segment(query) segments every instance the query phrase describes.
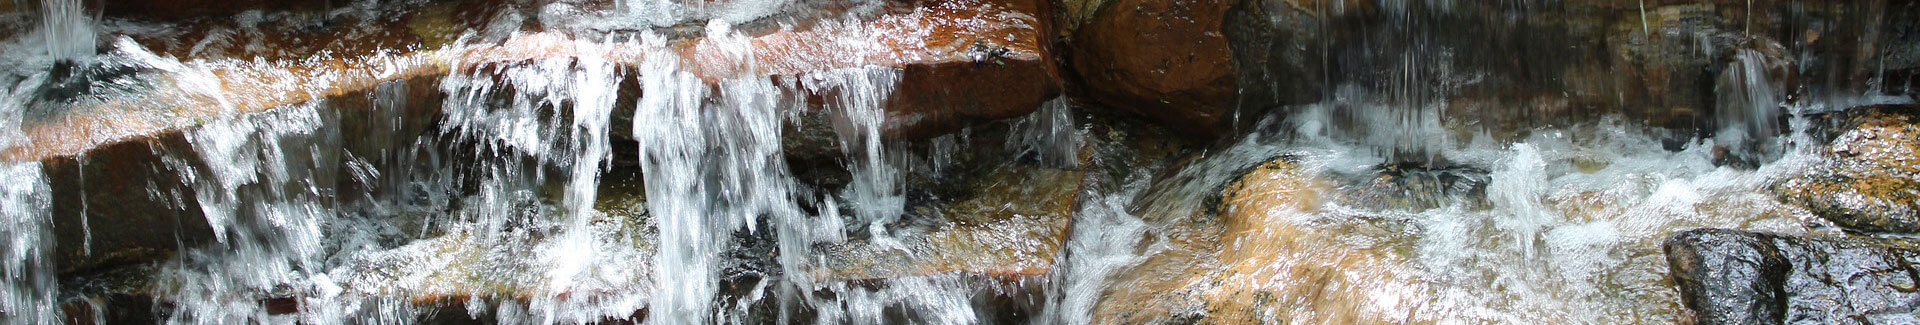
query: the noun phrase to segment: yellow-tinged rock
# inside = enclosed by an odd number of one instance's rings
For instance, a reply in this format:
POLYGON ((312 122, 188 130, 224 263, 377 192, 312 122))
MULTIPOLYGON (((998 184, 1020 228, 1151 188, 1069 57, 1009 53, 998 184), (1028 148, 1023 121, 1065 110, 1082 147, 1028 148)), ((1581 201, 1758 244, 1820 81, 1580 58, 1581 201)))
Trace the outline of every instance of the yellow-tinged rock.
POLYGON ((1121 275, 1095 313, 1097 323, 1151 323, 1195 319, 1203 323, 1250 324, 1285 322, 1328 323, 1397 323, 1414 321, 1412 311, 1430 299, 1427 288, 1393 243, 1368 243, 1346 240, 1346 235, 1379 231, 1367 222, 1316 222, 1323 195, 1333 190, 1331 184, 1305 172, 1285 156, 1254 168, 1224 189, 1218 222, 1193 221, 1176 223, 1167 232, 1169 248, 1121 275))

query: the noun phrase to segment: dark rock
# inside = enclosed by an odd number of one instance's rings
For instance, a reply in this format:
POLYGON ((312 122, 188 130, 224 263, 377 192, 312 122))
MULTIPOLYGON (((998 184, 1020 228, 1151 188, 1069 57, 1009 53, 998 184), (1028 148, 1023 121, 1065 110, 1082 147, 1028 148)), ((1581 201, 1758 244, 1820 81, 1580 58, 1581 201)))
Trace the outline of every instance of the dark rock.
POLYGON ((1858 323, 1901 323, 1914 321, 1920 306, 1920 271, 1913 264, 1920 261, 1920 247, 1906 239, 1789 235, 1718 229, 1698 229, 1680 233, 1664 242, 1673 277, 1685 304, 1701 324, 1858 323))
POLYGON ((1265 109, 1272 106, 1302 104, 1318 101, 1328 92, 1326 62, 1329 44, 1327 15, 1307 6, 1315 4, 1278 0, 1268 1, 1253 0, 1237 2, 1227 13, 1223 34, 1228 38, 1235 66, 1235 75, 1240 97, 1235 101, 1235 109, 1244 111, 1265 109))
POLYGON ((1043 102, 1058 95, 1061 86, 1051 63, 1046 60, 1024 60, 990 57, 977 62, 950 63, 906 66, 887 104, 887 135, 911 138, 928 138, 953 132, 966 126, 1022 116, 1035 111, 1043 102))
POLYGON ((212 231, 198 206, 194 193, 163 161, 163 152, 173 148, 187 148, 185 137, 176 134, 154 139, 123 142, 99 148, 82 157, 43 161, 42 165, 52 190, 51 229, 55 242, 55 261, 62 273, 85 271, 105 266, 146 262, 169 258, 180 245, 196 246, 212 240, 212 231))
POLYGON ((1739 86, 1728 82, 1765 77, 1776 100, 1788 103, 1822 100, 1837 103, 1870 92, 1910 93, 1906 88, 1869 87, 1871 81, 1906 80, 1900 72, 1919 61, 1906 44, 1918 34, 1909 19, 1913 5, 1864 0, 1807 4, 1789 1, 1587 1, 1519 6, 1473 2, 1394 2, 1279 0, 1197 0, 1193 1, 1084 1, 1067 3, 1067 16, 1088 5, 1101 6, 1073 32, 1067 64, 1075 72, 1075 94, 1090 102, 1145 117, 1191 135, 1218 135, 1232 130, 1226 121, 1289 106, 1333 100, 1360 101, 1389 109, 1343 110, 1350 114, 1390 114, 1444 102, 1457 111, 1450 99, 1467 98, 1482 103, 1502 103, 1499 109, 1467 109, 1467 114, 1445 114, 1461 124, 1487 124, 1489 128, 1562 124, 1618 113, 1636 122, 1710 135, 1720 126, 1769 122, 1764 116, 1724 120, 1715 117, 1750 113, 1727 108, 1755 106, 1721 94, 1739 86), (1764 54, 1765 75, 1752 77, 1727 73, 1746 49, 1764 54), (1861 40, 1857 45, 1834 40, 1861 40))
POLYGON ((1684 232, 1669 239, 1664 245, 1674 279, 1682 292, 1685 305, 1695 311, 1697 320, 1704 324, 1777 324, 1783 319, 1787 294, 1781 291, 1792 266, 1771 243, 1755 234, 1715 229, 1684 232))
POLYGON ((310 0, 143 0, 131 1, 114 0, 110 1, 100 1, 103 5, 104 15, 111 17, 122 17, 157 20, 176 20, 210 16, 228 15, 249 10, 324 10, 342 7, 349 5, 348 1, 310 0))

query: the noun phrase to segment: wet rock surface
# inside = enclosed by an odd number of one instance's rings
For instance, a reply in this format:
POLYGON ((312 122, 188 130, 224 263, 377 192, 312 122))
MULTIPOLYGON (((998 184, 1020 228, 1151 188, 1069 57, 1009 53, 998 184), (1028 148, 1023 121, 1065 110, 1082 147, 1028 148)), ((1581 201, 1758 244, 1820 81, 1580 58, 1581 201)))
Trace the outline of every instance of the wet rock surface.
POLYGON ((1680 233, 1666 240, 1665 248, 1674 281, 1697 322, 1704 324, 1862 323, 1901 323, 1915 321, 1915 313, 1920 306, 1920 292, 1915 291, 1920 272, 1913 264, 1920 258, 1920 247, 1905 239, 1774 234, 1718 229, 1700 229, 1680 233))
MULTIPOLYGON (((1766 218, 1781 218, 1765 195, 1744 196, 1738 180, 1635 171, 1636 186, 1499 184, 1515 194, 1488 201, 1495 172, 1476 166, 1355 163, 1350 176, 1318 174, 1279 148, 1247 161, 1216 162, 1224 143, 1202 144, 1245 131, 1269 110, 1302 111, 1329 102, 1325 127, 1433 137, 1424 120, 1463 142, 1484 135, 1510 144, 1550 137, 1535 132, 1622 113, 1632 122, 1679 129, 1680 137, 1712 136, 1728 127, 1775 136, 1782 106, 1846 107, 1872 91, 1911 97, 1916 59, 1913 3, 1867 1, 1578 1, 1513 7, 1503 3, 1314 0, 1031 0, 886 1, 860 10, 836 1, 806 3, 807 16, 761 18, 732 27, 741 34, 707 35, 709 17, 674 25, 606 29, 544 19, 555 12, 613 6, 599 1, 537 6, 525 1, 408 2, 338 7, 332 2, 119 1, 105 4, 107 18, 187 20, 176 28, 132 36, 105 48, 139 62, 122 67, 56 72, 55 83, 36 94, 25 131, 29 143, 0 152, 0 161, 39 161, 52 184, 51 224, 60 276, 71 286, 68 316, 152 322, 153 292, 183 285, 145 283, 155 262, 222 258, 181 256, 175 250, 213 243, 210 218, 194 188, 207 182, 207 165, 232 157, 197 155, 192 132, 210 122, 315 109, 325 125, 302 134, 244 134, 245 140, 287 145, 259 155, 288 154, 284 184, 253 185, 234 189, 253 194, 307 188, 323 210, 352 205, 380 219, 375 247, 362 256, 329 256, 348 265, 299 275, 311 286, 256 291, 265 314, 311 313, 307 297, 357 295, 458 323, 485 313, 528 313, 503 303, 582 298, 626 301, 638 310, 623 321, 648 317, 642 301, 658 290, 651 257, 659 254, 636 167, 647 159, 629 126, 630 107, 615 109, 611 156, 590 220, 603 257, 585 268, 601 278, 559 291, 548 287, 559 268, 531 256, 562 240, 542 229, 552 211, 517 211, 507 231, 435 228, 393 206, 361 206, 409 193, 415 175, 456 174, 447 192, 465 195, 506 181, 469 179, 473 160, 544 175, 560 166, 518 166, 502 153, 463 150, 481 144, 435 139, 432 128, 445 128, 440 80, 448 76, 503 80, 507 68, 611 60, 618 69, 615 100, 620 106, 657 94, 641 94, 634 71, 651 57, 670 57, 706 86, 700 92, 724 92, 732 79, 769 78, 798 110, 783 120, 779 157, 806 188, 807 201, 845 191, 854 175, 836 91, 799 85, 837 71, 882 67, 888 89, 882 121, 888 151, 929 151, 878 158, 905 167, 903 220, 884 226, 894 232, 850 228, 830 243, 807 243, 822 267, 808 275, 841 287, 822 290, 864 299, 918 290, 981 289, 927 304, 969 306, 992 314, 973 321, 1024 322, 1041 309, 1034 295, 1069 274, 1076 221, 1101 197, 1143 183, 1140 202, 1110 203, 1150 224, 1130 249, 1139 260, 1114 270, 1113 285, 1097 286, 1095 323, 1426 322, 1425 315, 1461 316, 1447 307, 1499 309, 1482 319, 1518 315, 1549 320, 1671 320, 1672 292, 1613 294, 1648 289, 1664 274, 1617 264, 1647 265, 1661 257, 1647 250, 1669 227, 1750 226, 1759 219, 1699 217, 1764 210, 1766 218), (1037 149, 1055 130, 1021 130, 1030 113, 1064 91, 1100 111, 1099 141, 1037 149), (1630 306, 1631 312, 1591 312, 1527 304, 1434 306, 1474 293, 1630 306), (1470 238, 1463 257, 1417 251, 1424 231, 1501 235, 1470 238), (664 44, 622 43, 629 33, 664 32, 664 44), (1430 211, 1457 208, 1474 219, 1463 226, 1430 211), (1190 170, 1234 175, 1222 183, 1186 175, 1190 170), (404 108, 379 102, 383 92, 409 100, 404 108), (447 165, 447 170, 412 170, 414 163, 447 165), (1601 265, 1605 276, 1566 270, 1601 265), (131 306, 100 311, 81 301, 131 306), (1450 268, 1441 258, 1478 259, 1450 268)), ((1664 246, 1685 305, 1701 323, 1914 322, 1914 246, 1905 240, 1701 230, 1675 236, 1664 246)), ((1856 233, 1920 233, 1914 108, 1877 108, 1825 122, 1828 163, 1777 186, 1773 196, 1856 233)), ((739 306, 708 306, 764 315, 788 309, 761 298, 783 269, 766 221, 715 236, 727 248, 716 275, 726 297, 755 297, 739 306)), ((1548 155, 1549 174, 1581 178, 1625 161, 1548 155)), ((557 182, 511 185, 525 202, 473 209, 546 207, 565 196, 557 182)), ((912 312, 912 301, 863 304, 893 322, 933 322, 958 318, 912 312)), ((859 208, 799 203, 833 219, 859 208)), ((497 198, 457 198, 463 206, 497 198)), ((0 1, 0 16, 20 9, 0 1)))
POLYGON ((1915 158, 1920 149, 1920 106, 1881 106, 1858 108, 1831 114, 1825 118, 1831 142, 1821 152, 1822 162, 1802 176, 1790 179, 1775 187, 1775 192, 1785 202, 1795 204, 1846 229, 1865 232, 1888 233, 1920 233, 1920 183, 1920 161, 1915 158))
MULTIPOLYGON (((256 28, 259 17, 212 21, 132 40, 155 48, 119 48, 136 57, 159 53, 190 61, 190 68, 141 61, 140 86, 119 90, 136 99, 51 103, 78 106, 24 127, 31 143, 0 151, 6 160, 23 161, 74 155, 93 147, 127 139, 171 132, 223 114, 259 112, 333 96, 369 90, 381 83, 396 80, 433 77, 517 63, 595 57, 637 67, 651 53, 677 56, 697 75, 711 82, 740 74, 799 77, 808 73, 878 65, 903 69, 896 96, 888 100, 888 134, 931 137, 974 124, 1024 115, 1058 92, 1061 84, 1051 62, 1042 1, 974 1, 902 8, 857 22, 853 28, 823 26, 813 29, 783 29, 752 35, 745 60, 728 55, 721 40, 699 37, 667 43, 667 51, 654 51, 635 43, 590 46, 561 30, 515 34, 522 28, 493 29, 495 17, 508 17, 508 22, 528 19, 516 12, 487 11, 467 13, 461 8, 383 8, 345 17, 364 23, 345 26, 266 25, 256 28), (488 44, 448 44, 462 30, 480 30, 488 44), (227 57, 253 58, 253 63, 222 61, 227 57), (176 40, 197 38, 204 41, 190 44, 176 40)), ((809 94, 808 99, 823 100, 823 94, 809 94)), ((105 96, 120 93, 95 90, 105 96)))
POLYGON ((1088 21, 1074 35, 1070 63, 1087 93, 1084 97, 1094 102, 1162 122, 1171 129, 1208 137, 1220 135, 1220 123, 1232 113, 1228 109, 1235 93, 1234 67, 1226 36, 1221 33, 1229 0, 1115 0, 1104 2, 1088 21))
POLYGON ((1371 96, 1363 105, 1406 106, 1409 111, 1459 98, 1483 103, 1507 101, 1500 109, 1445 114, 1458 123, 1486 123, 1490 129, 1564 122, 1572 118, 1617 114, 1652 125, 1711 134, 1732 124, 1755 122, 1724 118, 1748 115, 1741 88, 1751 79, 1769 84, 1784 102, 1815 99, 1834 106, 1856 94, 1878 92, 1910 93, 1910 87, 1882 87, 1863 80, 1906 80, 1899 71, 1911 70, 1910 42, 1917 29, 1900 18, 1913 15, 1912 4, 1871 1, 1843 1, 1809 5, 1786 2, 1581 1, 1524 6, 1461 2, 1380 3, 1364 1, 1210 0, 1206 1, 1076 2, 1065 6, 1099 6, 1068 41, 1068 65, 1076 75, 1077 95, 1120 111, 1145 116, 1177 130, 1208 136, 1191 128, 1231 129, 1233 117, 1311 103, 1352 101, 1371 96), (1743 60, 1758 63, 1763 73, 1747 78, 1743 60), (1558 104, 1534 105, 1531 94, 1542 94, 1558 104))
POLYGON ((1391 243, 1367 243, 1354 240, 1354 234, 1383 232, 1392 226, 1364 220, 1322 220, 1313 217, 1327 196, 1338 192, 1329 180, 1304 173, 1292 157, 1281 156, 1248 168, 1242 175, 1225 185, 1214 208, 1218 216, 1205 216, 1205 211, 1167 211, 1175 214, 1147 214, 1168 224, 1159 252, 1115 277, 1116 284, 1106 291, 1100 308, 1093 313, 1095 323, 1151 323, 1174 322, 1226 323, 1264 323, 1291 320, 1314 320, 1340 323, 1405 322, 1417 316, 1401 313, 1431 298, 1417 268, 1391 243), (1184 218, 1180 213, 1195 213, 1184 218))

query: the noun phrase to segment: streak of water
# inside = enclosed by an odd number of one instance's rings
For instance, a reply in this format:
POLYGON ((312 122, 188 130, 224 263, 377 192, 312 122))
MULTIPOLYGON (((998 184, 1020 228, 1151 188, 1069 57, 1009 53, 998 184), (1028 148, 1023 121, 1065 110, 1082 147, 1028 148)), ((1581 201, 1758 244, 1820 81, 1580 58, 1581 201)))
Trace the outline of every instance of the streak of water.
POLYGON ((898 183, 900 172, 886 160, 881 134, 886 113, 884 107, 899 73, 890 69, 846 69, 812 74, 802 78, 802 84, 811 91, 833 95, 830 105, 834 130, 849 161, 854 181, 840 194, 854 212, 855 221, 866 223, 869 231, 875 234, 885 234, 885 225, 894 221, 903 213, 905 201, 898 183))
POLYGON ((38 163, 17 163, 0 166, 0 235, 6 246, 0 253, 0 278, 4 278, 4 284, 0 284, 0 322, 28 324, 44 324, 60 322, 60 313, 55 298, 58 294, 54 269, 50 256, 53 250, 49 227, 50 189, 38 163))
POLYGON ((1075 215, 1074 226, 1064 252, 1055 268, 1058 289, 1050 292, 1048 309, 1039 319, 1042 324, 1092 324, 1095 307, 1109 284, 1108 278, 1119 270, 1139 263, 1156 251, 1143 251, 1137 247, 1147 230, 1147 224, 1128 212, 1135 198, 1146 189, 1147 181, 1143 178, 1126 181, 1125 186, 1116 194, 1087 193, 1086 203, 1075 215))
POLYGON ((1015 156, 1030 154, 1044 165, 1068 168, 1077 167, 1081 146, 1085 140, 1072 115, 1072 99, 1061 97, 1046 101, 1034 114, 1015 122, 1014 130, 1010 132, 1007 147, 1020 151, 1015 156))
POLYGON ((94 55, 96 46, 96 35, 93 19, 87 15, 83 0, 41 0, 43 34, 48 55, 57 59, 68 60, 80 59, 94 55))

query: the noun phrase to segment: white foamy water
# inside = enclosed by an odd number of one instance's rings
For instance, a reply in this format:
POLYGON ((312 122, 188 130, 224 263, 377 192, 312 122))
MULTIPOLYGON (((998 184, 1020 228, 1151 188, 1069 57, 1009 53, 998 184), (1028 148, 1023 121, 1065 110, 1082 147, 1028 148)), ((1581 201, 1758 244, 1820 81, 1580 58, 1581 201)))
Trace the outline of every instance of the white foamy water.
POLYGON ((0 166, 0 236, 4 236, 5 249, 0 249, 0 277, 4 277, 5 283, 0 285, 0 322, 31 324, 55 323, 62 321, 56 298, 59 294, 52 259, 53 249, 49 215, 51 196, 49 186, 37 163, 9 163, 0 166))
POLYGON ((1074 226, 1062 256, 1058 258, 1052 273, 1055 288, 1048 292, 1048 307, 1036 323, 1047 324, 1092 324, 1095 309, 1109 283, 1108 278, 1116 272, 1144 261, 1147 255, 1158 253, 1157 246, 1142 249, 1137 247, 1148 229, 1146 223, 1128 212, 1137 196, 1146 189, 1147 183, 1145 179, 1128 180, 1119 193, 1093 193, 1075 215, 1074 226))
POLYGON ((41 0, 41 10, 42 34, 45 38, 46 54, 54 58, 72 60, 82 59, 94 55, 96 47, 96 36, 94 19, 90 15, 81 0, 41 0))
MULTIPOLYGON (((1802 232, 1801 221, 1812 218, 1773 200, 1766 187, 1816 160, 1807 150, 1790 151, 1785 157, 1752 170, 1715 165, 1712 141, 1695 142, 1682 151, 1666 151, 1650 131, 1609 119, 1568 128, 1541 128, 1517 143, 1498 143, 1481 138, 1457 139, 1445 134, 1429 135, 1443 145, 1433 154, 1457 168, 1486 171, 1484 196, 1457 189, 1438 198, 1438 207, 1398 206, 1375 201, 1342 201, 1339 194, 1321 197, 1318 209, 1283 218, 1309 230, 1364 222, 1400 231, 1345 233, 1335 242, 1311 243, 1368 252, 1399 252, 1375 257, 1414 275, 1406 283, 1361 283, 1364 288, 1406 287, 1383 293, 1362 294, 1367 304, 1353 310, 1381 319, 1453 321, 1616 323, 1678 321, 1678 294, 1665 284, 1666 264, 1658 244, 1671 233, 1701 227, 1802 232)), ((1250 152, 1298 156, 1308 175, 1336 179, 1367 179, 1386 158, 1371 154, 1365 142, 1325 136, 1323 120, 1297 119, 1283 125, 1293 128, 1291 139, 1248 140, 1213 160, 1234 161, 1250 152)), ((1278 275, 1269 285, 1304 285, 1296 279, 1278 275)), ((1343 183, 1334 193, 1360 190, 1355 183, 1343 183)), ((1300 317, 1282 312, 1269 317, 1300 317)))

